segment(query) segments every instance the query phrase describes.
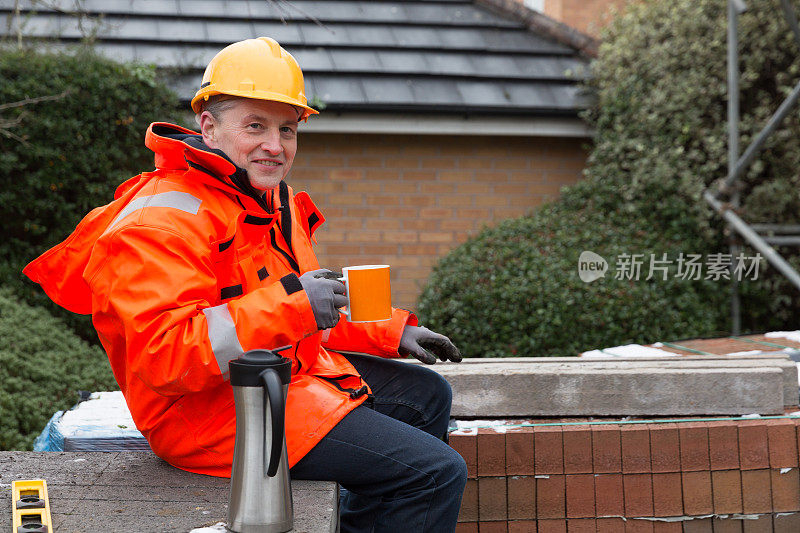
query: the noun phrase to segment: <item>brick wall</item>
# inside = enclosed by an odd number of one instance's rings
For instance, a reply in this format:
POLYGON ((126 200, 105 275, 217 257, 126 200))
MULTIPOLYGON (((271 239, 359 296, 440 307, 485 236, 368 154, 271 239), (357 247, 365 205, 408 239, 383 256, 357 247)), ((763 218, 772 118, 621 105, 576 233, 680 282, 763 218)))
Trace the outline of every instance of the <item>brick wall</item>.
POLYGON ((656 532, 705 531, 800 531, 800 477, 798 473, 798 443, 800 439, 800 419, 756 419, 752 420, 635 424, 537 426, 515 429, 502 433, 489 429, 456 432, 450 435, 450 443, 467 461, 469 477, 462 504, 457 533, 561 531, 641 531, 656 532), (669 518, 695 517, 684 521, 655 520, 669 518))
POLYGON ((607 15, 611 7, 621 9, 633 0, 544 0, 543 12, 550 17, 566 24, 584 33, 599 38, 600 29, 606 25, 608 21, 607 15))
POLYGON ((392 265, 393 302, 396 306, 413 307, 435 261, 482 227, 506 218, 519 216, 558 195, 562 186, 577 182, 586 163, 585 139, 566 139, 465 136, 347 135, 301 133, 299 150, 288 181, 295 191, 307 190, 326 217, 327 222, 315 235, 319 244, 316 249, 321 266, 334 269, 349 265, 383 263, 392 265))

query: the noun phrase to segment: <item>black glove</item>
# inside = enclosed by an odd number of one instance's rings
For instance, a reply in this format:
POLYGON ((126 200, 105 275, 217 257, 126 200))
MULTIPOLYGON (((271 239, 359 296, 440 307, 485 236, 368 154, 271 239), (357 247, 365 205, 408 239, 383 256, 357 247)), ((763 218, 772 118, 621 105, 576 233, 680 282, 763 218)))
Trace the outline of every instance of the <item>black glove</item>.
POLYGON ((347 305, 347 299, 345 295, 345 285, 336 279, 330 279, 335 274, 326 268, 307 272, 300 276, 299 280, 310 302, 317 325, 320 330, 331 328, 337 324, 340 314, 337 308, 347 305))
POLYGON ((411 355, 426 364, 433 364, 437 361, 433 353, 443 361, 461 362, 462 357, 456 346, 445 336, 434 332, 424 327, 406 325, 403 331, 399 347, 399 353, 404 356, 411 355))

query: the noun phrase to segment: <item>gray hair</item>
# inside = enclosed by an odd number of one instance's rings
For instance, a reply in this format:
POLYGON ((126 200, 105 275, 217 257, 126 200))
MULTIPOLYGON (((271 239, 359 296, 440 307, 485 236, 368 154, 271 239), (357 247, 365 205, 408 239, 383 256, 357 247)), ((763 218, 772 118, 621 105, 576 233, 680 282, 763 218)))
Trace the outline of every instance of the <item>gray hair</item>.
POLYGON ((234 106, 236 101, 239 97, 222 94, 217 94, 212 96, 206 101, 201 102, 201 106, 199 110, 195 115, 195 121, 199 127, 200 123, 200 117, 204 111, 208 111, 213 116, 215 120, 220 121, 222 113, 234 106))
MULTIPOLYGON (((221 121, 221 116, 223 112, 231 108, 235 105, 236 101, 245 98, 224 94, 217 94, 212 96, 206 101, 201 101, 199 110, 195 115, 195 121, 200 127, 200 117, 204 111, 209 111, 216 121, 221 121)), ((298 120, 302 116, 303 110, 297 106, 289 104, 295 109, 298 114, 298 120)))

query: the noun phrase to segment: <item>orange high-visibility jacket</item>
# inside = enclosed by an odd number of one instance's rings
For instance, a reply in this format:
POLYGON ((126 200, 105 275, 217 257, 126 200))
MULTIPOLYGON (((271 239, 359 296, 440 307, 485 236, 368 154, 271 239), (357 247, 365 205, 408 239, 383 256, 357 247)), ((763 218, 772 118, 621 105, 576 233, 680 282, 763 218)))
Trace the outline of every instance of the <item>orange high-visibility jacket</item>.
POLYGON ((254 193, 232 162, 205 147, 193 131, 164 123, 153 123, 147 131, 145 144, 155 152, 156 171, 139 175, 120 186, 113 202, 89 212, 69 238, 30 263, 23 271, 57 303, 74 312, 90 314, 138 429, 143 433, 155 453, 179 469, 217 476, 230 476, 235 432, 234 400, 228 377, 228 362, 249 349, 293 346, 281 354, 292 359, 292 378, 287 397, 286 440, 291 467, 346 415, 365 400, 367 388, 352 365, 334 350, 356 351, 395 358, 404 325, 417 323, 415 316, 396 308, 390 321, 362 324, 342 320, 331 330, 318 331, 311 306, 297 276, 319 267, 312 249, 312 235, 325 219, 305 192, 295 193, 284 183, 263 198, 254 193))

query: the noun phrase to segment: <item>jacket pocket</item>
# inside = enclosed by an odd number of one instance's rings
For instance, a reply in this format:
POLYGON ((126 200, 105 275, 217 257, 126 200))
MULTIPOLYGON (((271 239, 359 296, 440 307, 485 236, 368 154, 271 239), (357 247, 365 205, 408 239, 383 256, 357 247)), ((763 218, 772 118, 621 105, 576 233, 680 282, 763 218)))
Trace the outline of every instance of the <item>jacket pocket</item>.
MULTIPOLYGON (((232 444, 228 440, 232 440, 235 435, 235 404, 231 396, 227 401, 220 397, 214 397, 222 405, 217 409, 206 409, 209 414, 192 429, 193 438, 199 447, 216 453, 232 444)), ((201 417, 203 410, 198 408, 191 413, 184 412, 184 417, 192 417, 196 420, 201 417)), ((210 391, 209 396, 215 396, 210 391)))
POLYGON ((267 229, 274 219, 254 216, 243 211, 231 224, 224 238, 211 243, 211 257, 212 265, 217 281, 218 296, 221 302, 243 295, 266 283, 272 272, 266 261, 267 229))

